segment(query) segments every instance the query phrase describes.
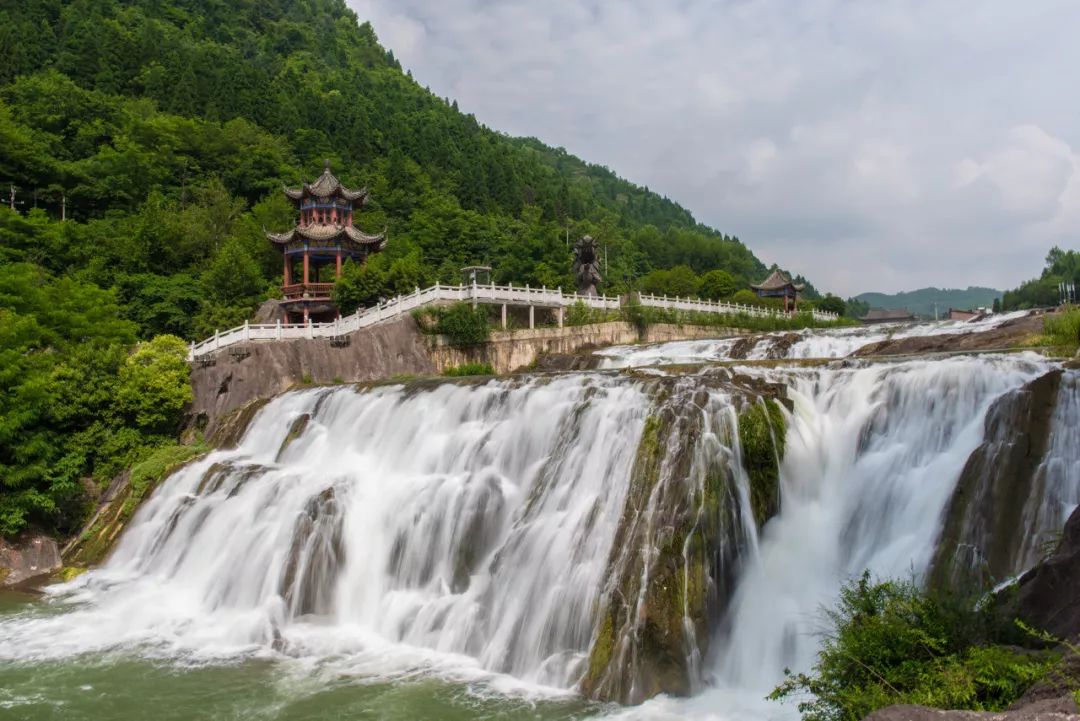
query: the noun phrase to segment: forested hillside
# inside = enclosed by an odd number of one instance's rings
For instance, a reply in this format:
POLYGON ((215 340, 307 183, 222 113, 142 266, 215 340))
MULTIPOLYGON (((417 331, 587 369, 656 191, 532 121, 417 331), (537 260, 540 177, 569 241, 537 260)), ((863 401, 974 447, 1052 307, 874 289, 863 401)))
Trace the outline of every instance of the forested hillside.
POLYGON ((1002 295, 1002 291, 990 288, 973 286, 965 289, 956 289, 928 287, 912 291, 889 294, 869 292, 856 296, 855 300, 874 308, 903 308, 923 317, 933 318, 936 309, 939 315, 944 316, 950 308, 967 309, 982 307, 990 308, 1002 295))
POLYGON ((21 0, 0 13, 0 120, 0 180, 15 182, 24 213, 36 205, 40 213, 0 221, 13 237, 5 251, 8 260, 29 260, 117 291, 124 314, 138 323, 142 337, 167 331, 191 338, 241 321, 281 271, 260 229, 284 229, 293 219, 276 189, 316 178, 326 157, 346 184, 370 186, 373 200, 362 221, 369 229, 389 228, 390 241, 381 279, 387 293, 436 280, 457 280, 460 266, 481 262, 495 267, 495 281, 569 286, 569 252, 565 240, 589 231, 606 244, 611 290, 623 290, 656 270, 686 265, 697 274, 719 268, 731 272, 740 285, 766 270, 738 240, 702 226, 679 205, 533 139, 512 139, 488 129, 415 83, 340 0, 245 3, 80 0, 70 3, 21 0), (66 197, 66 214, 78 222, 60 229, 54 222, 66 197), (237 282, 224 284, 224 271, 237 274, 237 282))
POLYGON ((587 232, 598 238, 606 251, 609 293, 633 287, 673 294, 730 295, 767 271, 740 241, 699 224, 678 204, 533 139, 509 139, 416 84, 341 0, 133 0, 11 0, 0 6, 0 183, 15 190, 15 209, 0 208, 0 535, 12 534, 30 523, 62 531, 71 529, 108 476, 154 454, 175 437, 188 391, 182 341, 166 336, 133 352, 135 342, 167 334, 187 341, 242 322, 280 283, 280 260, 263 237, 263 229, 285 230, 295 219, 279 188, 315 179, 327 158, 345 184, 370 187, 372 200, 359 220, 366 230, 389 229, 389 248, 363 269, 347 267, 347 276, 374 299, 436 281, 457 281, 463 264, 490 263, 496 281, 568 287, 572 239, 587 232))

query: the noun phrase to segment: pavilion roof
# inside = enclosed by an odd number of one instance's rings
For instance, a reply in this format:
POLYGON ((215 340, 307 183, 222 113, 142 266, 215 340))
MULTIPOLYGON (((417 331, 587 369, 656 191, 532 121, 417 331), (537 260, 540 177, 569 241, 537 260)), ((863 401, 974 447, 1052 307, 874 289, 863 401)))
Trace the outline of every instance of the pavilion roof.
POLYGON ((299 201, 306 197, 328 198, 337 197, 350 201, 365 201, 368 195, 368 190, 364 188, 357 190, 352 190, 344 187, 336 176, 331 172, 329 159, 325 163, 323 174, 312 183, 305 184, 299 188, 284 188, 284 194, 292 200, 299 201))
POLYGON ((786 274, 779 270, 774 270, 765 280, 758 284, 751 284, 750 287, 756 290, 778 290, 790 286, 797 291, 803 290, 805 286, 802 284, 795 284, 786 274))
POLYGON ((385 246, 386 240, 385 232, 375 235, 369 235, 352 226, 336 225, 311 225, 304 227, 297 227, 284 233, 265 233, 268 240, 276 244, 283 245, 298 241, 333 242, 366 246, 374 246, 372 250, 380 250, 385 246))

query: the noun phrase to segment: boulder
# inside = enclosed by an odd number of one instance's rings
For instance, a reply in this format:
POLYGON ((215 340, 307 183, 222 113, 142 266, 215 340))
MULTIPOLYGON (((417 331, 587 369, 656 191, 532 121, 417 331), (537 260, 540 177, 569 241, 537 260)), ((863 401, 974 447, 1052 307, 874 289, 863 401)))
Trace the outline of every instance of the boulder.
POLYGON ((11 542, 0 539, 0 588, 8 588, 25 587, 44 580, 62 567, 60 550, 57 541, 52 537, 38 533, 24 533, 11 542))
POLYGON ((1045 631, 1060 639, 1072 640, 1080 636, 1080 535, 1080 507, 1068 519, 1061 539, 1052 555, 1021 577, 1017 594, 1018 615, 1031 626, 1045 631))

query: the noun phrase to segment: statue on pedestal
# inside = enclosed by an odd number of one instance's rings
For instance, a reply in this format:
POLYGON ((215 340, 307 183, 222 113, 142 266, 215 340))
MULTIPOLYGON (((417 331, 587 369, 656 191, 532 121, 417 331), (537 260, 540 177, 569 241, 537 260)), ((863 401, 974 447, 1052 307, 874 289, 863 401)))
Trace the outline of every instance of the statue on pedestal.
POLYGON ((598 296, 597 286, 602 280, 599 270, 599 262, 598 251, 596 242, 591 236, 585 235, 575 245, 575 258, 572 269, 576 281, 578 294, 586 296, 598 296))

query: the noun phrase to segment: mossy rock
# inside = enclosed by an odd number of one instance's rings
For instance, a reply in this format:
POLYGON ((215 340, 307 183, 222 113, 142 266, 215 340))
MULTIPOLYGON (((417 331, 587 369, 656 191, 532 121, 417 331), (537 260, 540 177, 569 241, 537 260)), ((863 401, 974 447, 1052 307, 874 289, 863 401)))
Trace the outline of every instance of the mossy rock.
POLYGON ((763 399, 746 408, 738 417, 738 430, 743 465, 749 476, 751 508, 756 522, 759 527, 779 511, 779 467, 785 448, 786 419, 779 403, 770 399, 763 399))
POLYGON ((143 499, 164 479, 209 450, 204 446, 171 445, 157 448, 141 461, 132 466, 126 483, 109 502, 102 506, 89 526, 75 543, 65 550, 64 561, 69 566, 87 568, 103 562, 143 499))

